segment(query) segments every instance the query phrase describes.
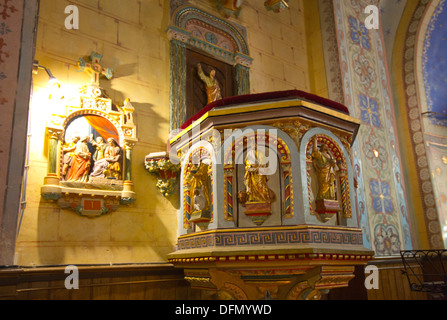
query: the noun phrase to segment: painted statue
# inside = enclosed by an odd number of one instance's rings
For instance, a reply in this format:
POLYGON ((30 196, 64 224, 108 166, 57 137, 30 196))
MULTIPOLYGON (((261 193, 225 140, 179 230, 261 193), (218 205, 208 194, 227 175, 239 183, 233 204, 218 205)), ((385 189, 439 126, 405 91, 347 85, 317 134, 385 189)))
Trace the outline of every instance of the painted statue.
POLYGON ((112 178, 119 179, 120 177, 121 169, 120 162, 122 154, 121 148, 118 144, 114 138, 108 138, 107 141, 107 146, 104 154, 104 158, 97 161, 94 166, 93 170, 91 174, 92 177, 108 178, 112 178))
POLYGON ((207 102, 208 104, 218 100, 222 99, 221 90, 220 85, 218 81, 215 77, 216 72, 214 69, 211 71, 209 76, 206 76, 203 71, 201 64, 200 63, 197 65, 198 69, 198 74, 201 80, 205 83, 206 87, 206 91, 208 100, 207 102))
POLYGON ((336 200, 336 178, 335 174, 336 166, 336 161, 331 154, 327 145, 322 143, 319 150, 317 144, 317 139, 315 138, 313 142, 312 159, 313 165, 317 175, 318 189, 317 200, 336 200))
POLYGON ((200 165, 193 165, 188 174, 186 178, 186 182, 190 188, 190 193, 192 196, 191 202, 191 206, 194 212, 203 211, 207 211, 211 208, 210 204, 209 177, 208 173, 209 167, 205 163, 201 162, 200 165))
POLYGON ((247 155, 245 162, 245 169, 244 182, 246 189, 246 197, 245 201, 248 203, 271 203, 273 200, 272 193, 267 186, 267 175, 260 175, 260 169, 266 166, 264 154, 260 152, 254 150, 250 150, 247 155))
POLYGON ((80 137, 78 136, 74 136, 69 140, 65 143, 62 149, 63 155, 62 177, 66 178, 68 171, 72 165, 75 154, 76 146, 80 139, 80 137))
POLYGON ((105 156, 105 151, 107 147, 107 144, 101 136, 97 137, 96 140, 97 141, 93 140, 93 134, 91 137, 91 143, 92 145, 96 150, 92 158, 95 162, 100 160, 104 158, 105 156))
POLYGON ((67 181, 74 182, 80 182, 84 183, 88 182, 88 177, 91 166, 91 155, 88 144, 90 139, 89 135, 80 139, 76 146, 70 172, 68 173, 67 181))

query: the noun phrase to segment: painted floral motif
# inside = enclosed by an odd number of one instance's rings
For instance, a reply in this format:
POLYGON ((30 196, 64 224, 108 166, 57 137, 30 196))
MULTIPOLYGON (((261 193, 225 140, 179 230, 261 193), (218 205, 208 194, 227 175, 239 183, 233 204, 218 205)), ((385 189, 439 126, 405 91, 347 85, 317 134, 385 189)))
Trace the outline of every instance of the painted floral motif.
POLYGON ((373 201, 372 205, 374 210, 378 213, 382 213, 391 215, 394 211, 394 206, 392 202, 391 193, 390 187, 388 183, 380 180, 371 179, 370 184, 371 196, 373 201))
POLYGON ((367 124, 372 125, 380 129, 381 125, 381 124, 379 112, 378 105, 377 101, 371 98, 370 98, 363 94, 360 94, 359 96, 361 113, 361 117, 363 121, 367 124))
POLYGON ((376 73, 374 69, 371 65, 367 58, 363 55, 359 54, 355 56, 354 57, 353 64, 354 70, 359 79, 360 83, 367 88, 371 88, 375 85, 376 79, 376 73))
POLYGON ((401 242, 399 238, 397 228, 391 225, 387 225, 380 224, 376 226, 374 234, 375 234, 375 242, 376 252, 378 255, 385 256, 399 254, 401 249, 401 242))
POLYGON ((350 31, 351 38, 354 43, 359 45, 369 51, 371 47, 370 44, 370 39, 368 30, 364 24, 355 18, 351 16, 349 17, 350 31))
POLYGON ((367 140, 364 144, 364 151, 367 158, 372 167, 378 169, 382 170, 382 169, 386 168, 387 162, 387 151, 382 145, 380 141, 376 136, 370 135, 367 140))
POLYGON ((5 22, 1 22, 3 23, 0 23, 0 35, 4 35, 10 33, 11 31, 11 30, 5 22))

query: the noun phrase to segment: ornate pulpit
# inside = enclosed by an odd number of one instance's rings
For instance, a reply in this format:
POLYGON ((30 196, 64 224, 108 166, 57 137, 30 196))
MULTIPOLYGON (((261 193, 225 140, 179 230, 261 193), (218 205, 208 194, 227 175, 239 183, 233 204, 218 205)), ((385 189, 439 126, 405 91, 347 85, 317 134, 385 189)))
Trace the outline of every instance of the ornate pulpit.
MULTIPOLYGON (((186 123, 170 140, 170 149, 163 160, 173 162, 178 168, 176 187, 179 193, 178 228, 178 241, 176 249, 167 259, 177 267, 184 269, 185 277, 193 287, 216 293, 220 299, 317 299, 333 288, 345 287, 354 276, 354 266, 365 265, 374 254, 363 246, 362 234, 356 214, 354 177, 350 150, 361 123, 350 116, 346 107, 331 101, 299 91, 286 91, 226 98, 210 104, 186 123)), ((149 155, 150 162, 157 157, 149 155)))

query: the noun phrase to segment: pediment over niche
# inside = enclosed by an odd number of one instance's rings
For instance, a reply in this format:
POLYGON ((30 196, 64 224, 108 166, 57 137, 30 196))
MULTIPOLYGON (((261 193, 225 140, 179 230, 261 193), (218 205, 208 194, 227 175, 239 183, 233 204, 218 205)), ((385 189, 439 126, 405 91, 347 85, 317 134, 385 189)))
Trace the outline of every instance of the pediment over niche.
MULTIPOLYGON (((215 0, 216 6, 221 15, 225 17, 226 19, 231 18, 237 18, 239 17, 244 6, 245 0, 215 0)), ((279 13, 288 8, 289 7, 288 2, 291 0, 266 0, 264 3, 266 10, 276 12, 274 13, 279 13)), ((181 5, 187 4, 189 0, 171 0, 171 8, 175 8, 181 5)))
POLYGON ((99 84, 99 78, 102 74, 111 80, 113 70, 104 68, 99 64, 102 56, 93 52, 90 63, 81 58, 78 64, 80 71, 87 71, 92 75, 92 80, 89 84, 81 86, 71 97, 64 98, 57 102, 50 118, 46 124, 48 151, 48 172, 41 190, 42 197, 49 201, 55 201, 62 208, 74 211, 80 215, 94 217, 115 211, 122 205, 133 203, 136 199, 136 195, 133 191, 133 184, 131 174, 132 150, 137 141, 136 125, 133 120, 134 108, 128 98, 123 104, 119 105, 113 102, 99 84))

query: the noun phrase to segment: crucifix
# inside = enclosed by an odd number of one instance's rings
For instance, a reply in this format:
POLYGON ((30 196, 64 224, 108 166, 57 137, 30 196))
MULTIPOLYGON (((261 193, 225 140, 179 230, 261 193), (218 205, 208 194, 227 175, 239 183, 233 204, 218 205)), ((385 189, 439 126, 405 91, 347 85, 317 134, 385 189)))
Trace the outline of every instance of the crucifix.
POLYGON ((78 64, 79 71, 85 71, 90 74, 92 78, 91 81, 91 85, 99 87, 99 80, 101 75, 103 75, 110 80, 113 76, 113 68, 104 68, 100 63, 104 55, 93 52, 90 57, 91 63, 86 62, 84 59, 80 58, 78 64))

